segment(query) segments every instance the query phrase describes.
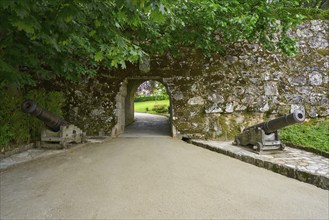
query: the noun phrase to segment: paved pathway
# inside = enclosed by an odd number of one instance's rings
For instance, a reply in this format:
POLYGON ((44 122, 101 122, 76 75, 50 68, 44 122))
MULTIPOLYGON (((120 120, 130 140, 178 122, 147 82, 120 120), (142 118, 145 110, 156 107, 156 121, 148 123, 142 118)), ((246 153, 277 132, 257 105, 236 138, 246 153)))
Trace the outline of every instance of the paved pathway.
POLYGON ((164 116, 148 114, 144 113, 135 113, 135 122, 133 123, 125 129, 125 133, 120 137, 159 137, 170 136, 170 129, 168 121, 168 118, 164 116))
POLYGON ((327 191, 316 187, 257 167, 226 156, 209 151, 167 136, 157 137, 140 137, 124 137, 113 139, 103 143, 86 145, 46 159, 39 159, 7 170, 0 174, 0 219, 45 219, 49 218, 64 219, 72 218, 77 219, 116 219, 120 218, 149 219, 171 219, 186 218, 208 219, 212 218, 219 219, 328 219, 329 196, 327 191))

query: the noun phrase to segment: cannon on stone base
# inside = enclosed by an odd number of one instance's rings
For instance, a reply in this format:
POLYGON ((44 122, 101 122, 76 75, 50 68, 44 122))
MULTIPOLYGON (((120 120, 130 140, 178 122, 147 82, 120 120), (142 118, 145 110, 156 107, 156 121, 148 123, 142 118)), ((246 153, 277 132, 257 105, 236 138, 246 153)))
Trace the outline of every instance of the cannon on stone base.
POLYGON ((279 135, 279 129, 283 128, 290 125, 303 122, 305 119, 305 113, 299 110, 295 110, 292 114, 286 115, 279 118, 274 119, 270 121, 261 123, 244 129, 242 133, 236 136, 233 145, 250 146, 254 150, 258 151, 258 152, 262 151, 271 150, 283 150, 285 146, 281 143, 279 135))
POLYGON ((75 126, 69 123, 52 113, 39 107, 35 101, 29 100, 22 103, 22 110, 26 113, 28 113, 34 116, 40 120, 44 122, 46 129, 43 129, 41 133, 41 147, 48 148, 66 148, 69 143, 82 143, 84 140, 84 134, 82 130, 75 126))

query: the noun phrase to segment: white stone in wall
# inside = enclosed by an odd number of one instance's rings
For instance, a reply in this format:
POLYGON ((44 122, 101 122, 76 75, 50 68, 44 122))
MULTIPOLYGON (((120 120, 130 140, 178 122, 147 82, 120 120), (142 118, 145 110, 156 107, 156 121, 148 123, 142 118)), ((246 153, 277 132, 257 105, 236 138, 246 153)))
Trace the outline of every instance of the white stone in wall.
POLYGON ((242 111, 247 109, 247 106, 243 105, 237 105, 235 109, 237 111, 242 111))
POLYGON ((191 97, 188 101, 188 104, 193 105, 203 105, 205 103, 203 98, 201 96, 197 96, 192 98, 191 97))
POLYGON ((299 93, 303 94, 307 94, 306 95, 311 93, 311 91, 312 87, 308 86, 302 86, 300 87, 296 87, 296 89, 299 93))
MULTIPOLYGON (((323 66, 328 69, 329 67, 329 62, 325 62, 323 66)), ((326 60, 329 60, 329 56, 326 56, 326 60)))
POLYGON ((262 73, 262 79, 266 81, 270 80, 271 75, 270 74, 269 72, 266 72, 262 73))
POLYGON ((212 106, 204 111, 208 114, 211 113, 222 113, 223 111, 224 110, 216 105, 215 105, 213 106, 212 106))
POLYGON ((113 117, 109 116, 111 117, 107 117, 105 121, 105 122, 110 123, 112 121, 113 117))
POLYGON ((303 38, 308 38, 313 37, 313 34, 311 30, 307 29, 297 29, 296 34, 298 37, 303 38))
POLYGON ((174 92, 172 96, 173 99, 176 100, 182 100, 184 97, 183 93, 180 91, 176 91, 178 92, 174 92))
POLYGON ((304 76, 299 76, 295 77, 289 77, 288 80, 291 85, 305 85, 306 83, 306 77, 304 76))
POLYGON ((195 94, 196 92, 197 94, 198 90, 197 88, 198 88, 196 83, 194 83, 191 87, 191 92, 195 94))
POLYGON ((262 112, 265 112, 269 110, 270 108, 269 109, 269 105, 267 102, 264 106, 259 109, 261 113, 262 112))
POLYGON ((322 36, 316 36, 318 37, 313 37, 310 42, 310 44, 309 42, 311 48, 324 48, 328 47, 329 44, 327 39, 320 37, 322 36))
POLYGON ((91 116, 98 116, 106 112, 102 109, 93 109, 91 112, 91 116))
POLYGON ((196 112, 190 112, 190 117, 194 117, 198 115, 198 113, 196 112))
POLYGON ((322 22, 319 20, 314 20, 310 21, 311 25, 310 27, 313 31, 318 32, 321 30, 322 30, 322 22))
POLYGON ((305 114, 305 109, 303 105, 296 104, 292 104, 291 107, 290 112, 292 113, 296 110, 300 110, 304 112, 305 114))
POLYGON ((242 55, 244 56, 239 56, 239 59, 242 60, 246 60, 250 57, 247 55, 242 55))
POLYGON ((224 103, 224 97, 215 93, 212 93, 214 94, 208 96, 208 100, 216 104, 220 103, 224 103))
POLYGON ((264 58, 260 57, 258 57, 257 60, 257 64, 260 64, 266 61, 264 58))
POLYGON ((312 85, 321 85, 323 80, 322 81, 322 76, 319 72, 315 71, 314 71, 310 73, 309 76, 309 83, 312 85))
POLYGON ((266 82, 264 85, 265 95, 272 96, 278 95, 279 93, 278 94, 277 83, 275 82, 266 82))
POLYGON ((227 103, 226 105, 225 112, 230 113, 232 113, 234 110, 233 103, 227 103))

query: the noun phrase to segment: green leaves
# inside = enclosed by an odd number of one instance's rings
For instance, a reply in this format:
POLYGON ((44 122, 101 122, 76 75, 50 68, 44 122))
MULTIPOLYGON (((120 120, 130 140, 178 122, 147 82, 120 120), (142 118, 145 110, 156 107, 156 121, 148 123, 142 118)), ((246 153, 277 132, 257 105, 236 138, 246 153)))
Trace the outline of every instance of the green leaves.
POLYGON ((2 62, 1 75, 5 82, 24 84, 31 83, 31 79, 35 80, 52 78, 60 76, 70 80, 76 79, 85 74, 94 74, 99 67, 112 68, 125 67, 127 62, 138 62, 144 54, 162 54, 168 51, 177 52, 180 47, 193 47, 198 48, 209 54, 213 52, 223 51, 231 42, 240 40, 257 41, 264 44, 268 48, 279 49, 288 54, 294 54, 294 42, 286 34, 287 30, 302 19, 291 13, 276 13, 281 9, 287 6, 294 8, 299 1, 283 0, 279 1, 253 0, 248 1, 238 0, 106 0, 77 0, 73 1, 49 0, 1 0, 0 5, 0 58, 2 62), (279 40, 275 41, 274 33, 279 35, 279 40))
POLYGON ((133 43, 126 35, 126 28, 131 25, 135 27, 140 25, 139 12, 135 13, 121 5, 121 1, 107 0, 95 0, 91 1, 79 0, 66 3, 59 0, 40 0, 36 1, 28 0, 24 1, 12 0, 8 1, 4 0, 0 4, 0 38, 1 80, 8 83, 25 84, 29 82, 23 80, 32 78, 35 80, 53 78, 57 76, 63 76, 69 80, 77 79, 83 74, 94 73, 95 66, 117 67, 119 65, 125 67, 125 61, 137 62, 140 58, 141 49, 133 43), (130 23, 128 13, 133 14, 134 20, 130 23), (30 77, 19 77, 26 75, 30 77))
POLYGON ((102 51, 98 51, 98 53, 97 51, 94 57, 94 59, 97 63, 98 62, 103 60, 103 52, 102 51))

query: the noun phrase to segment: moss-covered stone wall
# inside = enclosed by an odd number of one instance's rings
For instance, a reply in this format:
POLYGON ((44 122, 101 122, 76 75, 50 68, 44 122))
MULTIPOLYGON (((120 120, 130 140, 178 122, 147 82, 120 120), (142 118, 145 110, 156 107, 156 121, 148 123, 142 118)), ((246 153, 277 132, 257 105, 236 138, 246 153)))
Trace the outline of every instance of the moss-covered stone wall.
POLYGON ((266 119, 289 113, 295 109, 301 109, 306 112, 307 117, 328 117, 329 113, 328 89, 329 55, 329 27, 328 22, 318 21, 310 21, 301 25, 295 30, 290 33, 297 38, 300 50, 299 54, 293 57, 266 51, 258 44, 249 44, 242 42, 235 43, 224 55, 214 54, 210 57, 205 57, 199 51, 186 48, 181 49, 180 57, 174 57, 169 54, 161 57, 151 57, 150 71, 140 71, 138 66, 129 66, 126 71, 104 73, 96 78, 91 78, 82 83, 68 86, 67 118, 90 133, 97 133, 101 131, 111 134, 111 130, 118 122, 115 112, 118 104, 115 98, 124 79, 152 79, 156 77, 161 78, 171 95, 172 109, 172 122, 178 134, 192 137, 216 139, 220 138, 228 139, 245 127, 266 119))

